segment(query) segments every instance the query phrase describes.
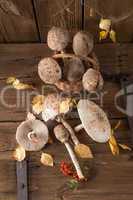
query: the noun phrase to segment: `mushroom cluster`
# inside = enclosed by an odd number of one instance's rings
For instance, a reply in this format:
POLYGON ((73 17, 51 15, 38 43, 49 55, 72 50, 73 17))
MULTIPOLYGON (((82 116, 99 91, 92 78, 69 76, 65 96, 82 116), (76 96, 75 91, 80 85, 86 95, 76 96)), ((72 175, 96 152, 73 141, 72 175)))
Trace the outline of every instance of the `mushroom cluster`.
POLYGON ((44 83, 49 84, 55 85, 60 91, 64 91, 65 93, 72 92, 79 92, 84 89, 90 92, 97 89, 101 89, 103 85, 103 79, 99 70, 99 63, 93 50, 94 48, 94 42, 92 34, 84 31, 80 31, 76 33, 74 37, 73 36, 72 47, 73 53, 66 52, 71 43, 71 38, 68 30, 58 27, 52 27, 48 34, 47 39, 47 43, 49 48, 54 51, 53 56, 44 58, 39 62, 38 67, 38 72, 39 76, 44 83))

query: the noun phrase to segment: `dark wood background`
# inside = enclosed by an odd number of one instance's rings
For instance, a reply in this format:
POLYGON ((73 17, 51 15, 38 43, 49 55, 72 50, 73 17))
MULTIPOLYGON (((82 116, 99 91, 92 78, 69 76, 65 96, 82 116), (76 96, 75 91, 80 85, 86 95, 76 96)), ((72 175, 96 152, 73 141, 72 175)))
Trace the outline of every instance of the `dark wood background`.
MULTIPOLYGON (((96 44, 95 50, 101 65, 101 70, 105 78, 105 90, 107 93, 105 96, 103 108, 107 113, 113 127, 121 119, 121 125, 116 134, 117 140, 121 143, 131 145, 131 131, 128 123, 127 116, 117 110, 114 105, 114 98, 116 93, 121 89, 120 78, 124 76, 128 77, 133 74, 133 61, 132 57, 133 47, 132 43, 133 37, 133 16, 131 11, 133 8, 133 0, 102 0, 105 4, 102 16, 112 16, 116 19, 118 16, 123 16, 123 13, 130 11, 131 13, 122 20, 114 20, 113 26, 117 34, 117 43, 112 45, 110 40, 103 41, 101 45, 98 40, 98 26, 101 15, 100 0, 34 0, 0 0, 0 88, 0 92, 6 85, 6 79, 10 76, 15 76, 25 82, 34 84, 39 88, 41 83, 37 74, 37 64, 42 57, 52 54, 45 43, 48 29, 53 25, 57 25, 66 27, 71 31, 72 35, 78 30, 82 29, 90 31, 94 34, 97 45, 96 44)), ((89 181, 85 184, 83 188, 77 191, 61 193, 60 199, 67 200, 89 199, 94 200, 133 200, 133 162, 132 155, 127 152, 122 151, 119 157, 112 157, 108 144, 100 144, 94 143, 84 132, 78 135, 82 142, 90 145, 94 154, 94 167, 95 171, 89 181)), ((26 110, 25 106, 10 108, 4 107, 0 101, 0 200, 16 200, 17 187, 16 180, 16 163, 12 158, 12 153, 16 146, 15 137, 16 129, 20 122, 24 120, 26 116, 26 110)), ((52 200, 56 199, 56 193, 58 188, 67 181, 59 171, 59 163, 67 155, 63 146, 54 139, 54 144, 46 148, 46 152, 52 153, 55 159, 55 164, 54 168, 50 168, 42 166, 39 160, 42 152, 30 153, 28 165, 29 177, 29 200, 52 200)), ((13 104, 16 103, 16 94, 15 90, 10 90, 5 94, 6 101, 13 104)), ((70 120, 71 124, 77 124, 77 120, 70 120)), ((32 92, 28 90, 28 95, 32 92)))

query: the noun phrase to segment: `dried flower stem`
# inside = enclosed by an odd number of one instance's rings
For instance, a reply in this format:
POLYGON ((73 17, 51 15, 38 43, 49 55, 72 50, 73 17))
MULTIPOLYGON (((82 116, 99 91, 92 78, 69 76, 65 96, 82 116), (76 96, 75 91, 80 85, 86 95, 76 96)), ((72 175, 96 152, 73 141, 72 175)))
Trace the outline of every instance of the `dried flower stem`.
POLYGON ((83 124, 80 124, 78 125, 74 128, 75 132, 79 132, 80 130, 84 129, 83 124))

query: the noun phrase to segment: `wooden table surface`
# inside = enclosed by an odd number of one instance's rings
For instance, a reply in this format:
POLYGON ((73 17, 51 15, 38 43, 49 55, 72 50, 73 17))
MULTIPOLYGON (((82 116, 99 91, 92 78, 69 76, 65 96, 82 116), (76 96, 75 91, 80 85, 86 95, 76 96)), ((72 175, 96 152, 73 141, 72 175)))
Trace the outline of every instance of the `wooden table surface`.
MULTIPOLYGON (((54 143, 46 147, 45 152, 51 153, 54 157, 55 161, 55 165, 53 168, 41 166, 40 159, 41 152, 30 153, 28 156, 29 188, 29 200, 51 200, 55 199, 72 200, 76 200, 80 199, 84 200, 88 199, 95 200, 133 200, 133 164, 132 153, 121 150, 120 156, 114 157, 111 153, 108 144, 100 144, 96 143, 89 138, 85 132, 83 132, 78 134, 79 139, 86 144, 89 144, 94 154, 93 169, 90 173, 90 180, 82 186, 77 191, 63 191, 58 189, 68 180, 59 172, 59 165, 62 160, 67 159, 67 154, 64 147, 54 139, 54 143)), ((0 44, 0 90, 1 94, 0 105, 0 200, 15 200, 17 191, 16 182, 16 164, 12 157, 12 153, 16 146, 15 135, 16 129, 20 122, 24 120, 26 116, 26 110, 25 105, 21 104, 12 108, 8 108, 2 104, 2 93, 3 89, 6 85, 6 79, 10 76, 15 76, 24 82, 33 84, 40 90, 42 83, 37 74, 37 62, 43 57, 52 54, 44 44, 14 44, 4 45, 0 44)), ((95 50, 101 63, 101 70, 105 77, 105 91, 107 92, 104 98, 103 107, 109 117, 113 128, 120 119, 121 121, 121 125, 115 134, 118 142, 131 145, 131 131, 128 124, 127 117, 116 109, 114 105, 114 96, 121 88, 119 81, 120 75, 129 75, 133 73, 132 63, 133 65, 132 54, 133 45, 125 44, 121 45, 106 44, 102 45, 97 45, 95 50)), ((14 89, 10 89, 5 92, 4 98, 6 102, 12 104, 16 104, 16 92, 14 89)), ((70 119, 69 120, 73 126, 77 124, 79 120, 70 119)), ((27 94, 32 96, 31 91, 28 91, 27 94)), ((22 100, 22 94, 18 97, 22 100)))

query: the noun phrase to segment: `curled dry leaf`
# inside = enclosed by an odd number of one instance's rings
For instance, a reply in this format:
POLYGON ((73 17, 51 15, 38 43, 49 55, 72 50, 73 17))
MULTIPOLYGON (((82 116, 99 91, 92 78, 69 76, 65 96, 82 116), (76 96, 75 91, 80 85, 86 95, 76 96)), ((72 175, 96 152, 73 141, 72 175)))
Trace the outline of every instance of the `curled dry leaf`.
POLYGON ((99 28, 104 30, 109 31, 111 26, 111 20, 109 19, 103 19, 103 17, 100 21, 99 26, 99 28))
POLYGON ((42 164, 46 166, 50 166, 53 167, 54 163, 53 158, 50 154, 44 153, 42 153, 41 156, 41 160, 40 160, 42 164))
POLYGON ((108 36, 108 32, 106 31, 100 31, 99 37, 99 41, 106 39, 108 36))
POLYGON ((119 155, 119 147, 115 138, 113 135, 114 134, 112 134, 109 140, 109 144, 111 151, 113 155, 119 155))
POLYGON ((9 77, 6 82, 7 84, 11 84, 14 88, 18 90, 31 89, 35 89, 32 85, 23 83, 21 83, 19 79, 17 79, 14 77, 9 77))
POLYGON ((32 101, 32 107, 33 111, 37 114, 40 114, 41 113, 43 109, 43 105, 45 98, 43 95, 38 95, 34 97, 32 101))
POLYGON ((25 150, 22 146, 18 146, 20 147, 17 147, 13 154, 13 158, 18 161, 20 162, 24 160, 26 156, 26 154, 25 150))
POLYGON ((110 39, 115 43, 116 43, 116 32, 113 30, 111 30, 109 34, 110 35, 110 39))
POLYGON ((122 149, 132 151, 132 150, 129 146, 125 144, 120 144, 119 142, 119 145, 122 149))
POLYGON ((93 155, 89 146, 83 144, 79 144, 75 146, 75 151, 77 155, 81 158, 93 158, 93 155))
POLYGON ((62 101, 61 102, 59 108, 59 112, 62 113, 66 113, 70 110, 71 104, 71 100, 72 99, 68 98, 62 101))

